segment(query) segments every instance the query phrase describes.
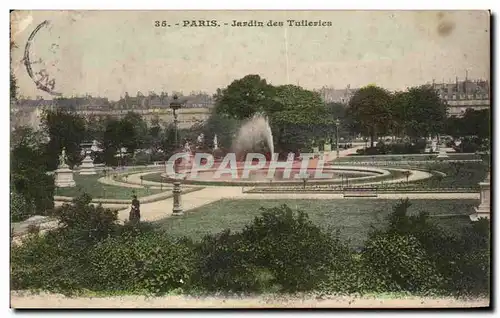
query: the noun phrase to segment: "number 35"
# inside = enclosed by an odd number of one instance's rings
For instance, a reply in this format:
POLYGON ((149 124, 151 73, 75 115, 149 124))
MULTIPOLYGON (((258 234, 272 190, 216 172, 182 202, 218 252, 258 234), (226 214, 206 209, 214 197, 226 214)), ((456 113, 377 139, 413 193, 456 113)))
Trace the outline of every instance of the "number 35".
POLYGON ((159 20, 155 21, 155 27, 166 27, 167 25, 167 21, 157 21, 159 20))

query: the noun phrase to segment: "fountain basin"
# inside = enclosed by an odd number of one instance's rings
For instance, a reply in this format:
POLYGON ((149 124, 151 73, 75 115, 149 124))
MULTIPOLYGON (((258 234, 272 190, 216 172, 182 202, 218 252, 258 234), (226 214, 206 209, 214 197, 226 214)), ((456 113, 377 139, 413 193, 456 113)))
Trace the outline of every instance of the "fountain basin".
MULTIPOLYGON (((195 184, 234 185, 254 185, 271 183, 284 185, 304 183, 304 179, 307 183, 328 184, 333 184, 337 183, 374 181, 383 177, 388 177, 392 174, 389 170, 374 167, 336 166, 326 165, 321 169, 322 173, 318 173, 315 163, 312 161, 308 167, 302 167, 302 163, 299 161, 293 164, 290 168, 286 169, 284 167, 270 168, 268 164, 262 168, 254 170, 247 171, 247 176, 244 177, 245 169, 244 162, 238 162, 237 166, 231 169, 225 171, 221 171, 221 166, 215 164, 213 168, 202 170, 192 169, 192 166, 180 169, 180 172, 185 174, 183 183, 188 184, 195 184), (310 176, 304 178, 304 171, 310 176), (288 177, 286 173, 288 169, 288 177)), ((166 172, 161 175, 166 182, 173 181, 173 178, 169 177, 166 172)))

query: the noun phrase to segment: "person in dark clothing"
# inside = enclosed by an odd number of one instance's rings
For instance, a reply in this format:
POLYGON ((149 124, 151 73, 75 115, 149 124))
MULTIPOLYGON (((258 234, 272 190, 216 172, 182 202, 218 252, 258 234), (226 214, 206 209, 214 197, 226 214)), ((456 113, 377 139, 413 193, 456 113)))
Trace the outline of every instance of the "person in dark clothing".
POLYGON ((133 195, 132 203, 131 206, 131 210, 129 216, 129 221, 138 223, 140 220, 140 203, 136 195, 133 195))

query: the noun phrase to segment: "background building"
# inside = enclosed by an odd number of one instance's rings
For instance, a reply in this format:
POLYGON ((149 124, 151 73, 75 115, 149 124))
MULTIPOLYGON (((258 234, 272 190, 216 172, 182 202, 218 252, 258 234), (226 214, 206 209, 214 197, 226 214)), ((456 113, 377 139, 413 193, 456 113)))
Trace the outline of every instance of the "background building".
POLYGON ((490 109, 490 86, 488 81, 484 80, 469 80, 466 76, 464 81, 459 81, 457 76, 455 83, 431 83, 438 93, 438 95, 448 104, 448 116, 462 116, 466 109, 471 108, 477 110, 486 109, 490 109))

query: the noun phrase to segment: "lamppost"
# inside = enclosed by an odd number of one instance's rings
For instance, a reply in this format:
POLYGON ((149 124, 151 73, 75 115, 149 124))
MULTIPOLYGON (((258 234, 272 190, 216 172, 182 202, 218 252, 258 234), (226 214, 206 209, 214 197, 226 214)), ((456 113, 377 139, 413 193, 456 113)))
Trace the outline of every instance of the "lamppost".
POLYGON ((178 147, 178 122, 176 110, 180 109, 182 105, 178 101, 178 96, 176 95, 173 96, 173 100, 170 104, 170 108, 172 109, 174 118, 175 139, 175 145, 177 149, 178 147))
POLYGON ((335 120, 336 130, 336 158, 339 158, 339 129, 340 121, 338 118, 335 120))
MULTIPOLYGON (((172 216, 178 216, 184 214, 181 205, 181 183, 179 178, 175 177, 173 184, 173 205, 172 216)), ((176 110, 181 109, 181 103, 179 103, 177 95, 173 95, 173 100, 170 104, 170 107, 173 111, 174 120, 175 138, 175 143, 176 149, 179 149, 178 140, 178 123, 176 110)), ((179 164, 178 159, 174 161, 174 169, 176 175, 179 171, 179 164)))

